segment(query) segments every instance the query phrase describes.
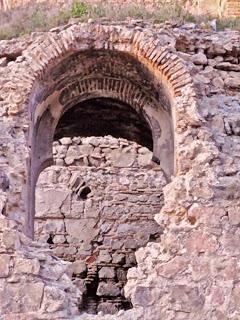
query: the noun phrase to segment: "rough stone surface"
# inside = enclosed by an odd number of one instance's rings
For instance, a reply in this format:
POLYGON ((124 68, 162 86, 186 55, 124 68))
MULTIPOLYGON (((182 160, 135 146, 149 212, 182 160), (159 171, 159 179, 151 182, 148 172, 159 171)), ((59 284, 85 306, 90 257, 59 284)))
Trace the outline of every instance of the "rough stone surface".
MULTIPOLYGON (((2 264, 0 268, 0 313, 2 318, 43 319, 104 319, 203 320, 236 319, 240 318, 239 303, 239 204, 240 140, 239 123, 240 119, 239 90, 229 79, 239 79, 240 36, 238 31, 213 32, 199 29, 194 24, 180 27, 162 26, 109 26, 79 24, 57 29, 53 32, 36 34, 26 40, 0 41, 1 57, 7 57, 9 52, 18 52, 20 59, 0 68, 1 160, 0 208, 5 217, 0 219, 0 245, 2 264), (88 257, 89 274, 94 276, 97 271, 94 261, 111 263, 115 260, 130 265, 136 259, 134 268, 129 268, 124 296, 132 301, 133 308, 113 315, 77 315, 77 304, 78 290, 67 275, 65 263, 54 257, 38 244, 24 237, 16 221, 27 215, 27 221, 34 217, 26 214, 30 198, 25 197, 30 183, 34 192, 34 180, 42 169, 50 163, 52 146, 51 133, 47 129, 59 119, 63 108, 89 95, 90 90, 92 97, 98 93, 124 100, 142 113, 147 112, 151 123, 155 141, 159 141, 168 128, 164 125, 169 117, 159 125, 159 109, 162 116, 171 110, 174 135, 174 148, 175 170, 167 172, 168 184, 163 188, 164 198, 163 207, 155 219, 164 229, 160 242, 151 242, 128 257, 127 262, 119 254, 112 256, 106 248, 97 256, 93 254, 88 257), (208 65, 194 64, 192 58, 198 52, 204 52, 208 65), (106 69, 106 63, 116 49, 118 53, 111 61, 117 64, 106 69), (88 58, 87 69, 77 67, 88 58), (72 85, 81 75, 86 81, 72 85), (99 55, 91 57, 88 50, 98 51, 99 55), (89 68, 94 62, 98 67, 97 72, 89 68), (38 141, 31 133, 37 128, 38 141), (65 61, 73 52, 77 55, 65 61), (48 126, 43 126, 42 119, 47 121, 48 126), (103 84, 96 76, 104 77, 103 84), (77 56, 84 51, 85 58, 77 56), (94 80, 90 81, 89 76, 93 75, 94 80), (28 272, 23 272, 23 264, 28 272), (166 43, 166 34, 170 42, 166 43), (29 165, 32 171, 29 177, 29 165)), ((64 214, 69 212, 70 200, 56 196, 62 217, 56 217, 65 221, 64 214)), ((65 227, 61 220, 48 228, 59 234, 56 241, 62 241, 62 233, 65 227)), ((158 146, 155 142, 153 155, 157 162, 164 159, 166 145, 161 143, 163 152, 159 158, 158 146)), ((101 287, 117 294, 116 284, 103 279, 101 287)), ((120 235, 129 232, 128 224, 122 223, 118 230, 120 235)), ((69 167, 64 166, 65 180, 70 182, 69 167)), ((96 164, 89 168, 86 161, 87 172, 100 171, 96 164)), ((53 204, 47 204, 54 214, 59 214, 53 204)), ((113 250, 119 250, 119 242, 111 243, 113 250)), ((77 228, 70 227, 74 234, 72 239, 77 239, 77 228)), ((122 174, 121 185, 127 184, 127 177, 122 174)), ((89 219, 92 227, 95 212, 91 212, 89 219)), ((103 312, 105 302, 101 301, 98 311, 103 312)), ((124 244, 130 247, 134 245, 134 238, 124 244)), ((170 144, 172 138, 169 131, 165 138, 170 144)), ((73 282, 84 287, 80 277, 73 282)), ((105 224, 103 228, 107 233, 110 227, 105 224)), ((73 179, 73 188, 81 183, 81 179, 75 184, 73 179)), ((74 214, 83 210, 81 204, 74 214)), ((115 308, 107 303, 109 312, 115 308)), ((83 251, 89 249, 83 241, 83 251)), ((166 165, 173 160, 167 157, 166 165)), ((83 228, 86 221, 79 223, 83 228)))
POLYGON ((117 139, 110 136, 86 138, 74 137, 63 140, 55 141, 53 146, 54 160, 56 164, 61 156, 64 165, 47 168, 41 174, 38 180, 36 191, 35 239, 44 242, 48 242, 54 254, 61 258, 74 262, 71 268, 75 279, 79 278, 84 279, 86 300, 85 309, 94 311, 93 300, 94 302, 93 292, 95 292, 95 312, 102 310, 105 314, 103 306, 107 304, 106 312, 112 312, 122 307, 127 299, 121 294, 122 304, 119 298, 120 292, 126 282, 128 269, 136 265, 136 260, 131 257, 138 248, 144 246, 150 241, 159 241, 163 230, 154 220, 154 215, 160 211, 162 205, 161 196, 161 191, 166 182, 164 174, 159 166, 152 161, 152 152, 135 143, 122 139, 117 139), (66 160, 69 156, 69 150, 74 150, 70 167, 66 160), (82 155, 87 157, 88 167, 82 160, 82 155), (88 301, 91 292, 91 303, 88 307, 88 301), (139 157, 145 157, 145 161, 139 161, 139 157), (110 283, 100 282, 110 279, 110 283), (117 290, 114 284, 118 284, 117 290), (65 148, 67 142, 69 147, 65 148))
POLYGON ((200 53, 193 55, 192 58, 193 63, 197 65, 207 65, 208 61, 208 60, 205 54, 204 54, 200 52, 200 53))
POLYGON ((0 259, 0 313, 1 319, 45 319, 54 318, 69 319, 69 316, 78 315, 78 305, 82 295, 79 289, 72 283, 68 269, 68 263, 50 255, 49 249, 36 243, 25 237, 22 233, 17 230, 17 226, 13 227, 10 220, 6 219, 7 218, 0 214, 0 248, 1 252, 0 259), (18 242, 13 243, 11 247, 3 241, 6 233, 12 234, 15 230, 15 239, 18 238, 18 242))

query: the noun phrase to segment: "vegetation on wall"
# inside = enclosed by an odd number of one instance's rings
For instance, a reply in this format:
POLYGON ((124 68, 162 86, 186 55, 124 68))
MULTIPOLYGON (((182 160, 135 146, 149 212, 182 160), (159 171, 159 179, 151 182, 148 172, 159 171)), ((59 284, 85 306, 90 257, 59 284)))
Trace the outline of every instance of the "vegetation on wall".
MULTIPOLYGON (((50 30, 52 28, 68 23, 70 19, 75 19, 82 22, 91 20, 105 22, 119 22, 134 19, 140 19, 155 23, 160 23, 166 21, 173 21, 180 24, 186 22, 202 23, 207 28, 210 26, 206 23, 213 18, 209 16, 200 17, 196 17, 185 10, 179 5, 179 1, 171 1, 171 4, 164 1, 158 0, 154 7, 146 7, 142 5, 132 3, 132 4, 117 5, 110 4, 103 1, 95 5, 91 5, 82 1, 75 1, 66 5, 64 9, 50 6, 47 2, 40 4, 33 4, 30 6, 13 9, 6 12, 0 12, 0 39, 9 39, 34 32, 50 30)), ((231 28, 240 30, 240 19, 221 19, 216 21, 218 29, 231 28)))

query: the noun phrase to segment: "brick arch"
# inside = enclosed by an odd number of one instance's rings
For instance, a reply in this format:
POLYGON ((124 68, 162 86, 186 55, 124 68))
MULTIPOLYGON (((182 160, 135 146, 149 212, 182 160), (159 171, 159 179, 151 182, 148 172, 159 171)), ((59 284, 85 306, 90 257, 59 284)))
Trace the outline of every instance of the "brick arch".
MULTIPOLYGON (((157 39, 151 34, 145 32, 123 27, 113 27, 90 24, 79 24, 71 27, 57 34, 49 33, 47 38, 39 45, 34 44, 23 53, 33 81, 27 98, 32 99, 29 104, 32 114, 32 127, 31 132, 43 133, 47 122, 52 129, 44 141, 40 140, 30 144, 32 151, 31 168, 29 176, 29 201, 28 206, 30 210, 27 220, 27 234, 33 235, 33 228, 34 196, 36 180, 40 171, 51 163, 52 156, 50 148, 54 130, 60 117, 65 110, 77 101, 91 97, 112 97, 128 103, 137 110, 143 110, 154 135, 154 122, 148 114, 150 109, 156 114, 158 111, 159 101, 155 101, 150 95, 144 93, 144 89, 119 80, 105 77, 106 88, 98 81, 96 75, 93 79, 87 78, 82 81, 82 93, 79 86, 77 98, 69 96, 66 100, 56 104, 56 96, 59 92, 51 94, 44 107, 41 102, 41 95, 36 92, 39 90, 46 93, 45 78, 51 79, 51 71, 67 58, 78 52, 84 52, 88 50, 105 50, 111 52, 123 52, 140 63, 151 75, 153 85, 156 91, 163 90, 170 102, 171 108, 172 125, 165 116, 160 117, 161 125, 169 128, 173 126, 173 131, 178 132, 185 130, 190 126, 198 124, 199 120, 196 108, 195 94, 191 77, 180 59, 169 48, 160 46, 157 39), (120 83, 126 87, 122 92, 118 87, 120 83), (37 159, 35 164, 33 158, 37 159)), ((175 173, 177 170, 177 162, 170 159, 167 153, 166 161, 170 167, 175 162, 175 173)), ((171 138, 175 146, 175 154, 177 149, 177 141, 176 136, 171 138)), ((167 172, 168 176, 173 173, 172 169, 167 172)), ((155 143, 155 150, 160 148, 155 143)), ((161 108, 163 116, 163 108, 161 108)))
MULTIPOLYGON (((96 98, 110 98, 118 100, 131 106, 137 113, 142 113, 152 132, 154 145, 154 152, 157 158, 160 157, 159 153, 162 149, 166 155, 166 162, 162 164, 167 174, 170 174, 173 170, 173 168, 169 168, 169 160, 173 154, 173 145, 170 146, 169 150, 164 149, 164 143, 173 138, 171 135, 171 125, 168 113, 163 109, 161 113, 161 117, 156 117, 158 112, 157 110, 158 102, 153 98, 147 94, 139 87, 130 82, 123 80, 105 77, 106 78, 98 78, 94 77, 81 80, 71 83, 68 87, 64 88, 59 97, 58 104, 51 105, 50 103, 46 103, 44 108, 40 109, 41 113, 36 116, 36 119, 34 136, 42 138, 42 135, 49 136, 45 134, 48 126, 50 129, 49 138, 52 142, 56 126, 63 115, 66 112, 78 103, 96 98), (162 132, 161 137, 159 133, 160 129, 162 132)), ((52 158, 52 150, 49 143, 47 141, 43 141, 44 145, 41 145, 41 141, 35 140, 32 144, 32 150, 38 153, 34 156, 40 160, 41 166, 38 162, 37 167, 42 167, 42 163, 50 163, 52 158)), ((37 169, 37 175, 39 173, 37 169)))
POLYGON ((59 100, 63 108, 56 122, 60 119, 67 110, 71 108, 77 103, 94 98, 112 98, 123 102, 129 105, 138 113, 142 113, 152 132, 153 144, 153 152, 156 158, 161 159, 161 165, 167 176, 168 176, 173 172, 174 168, 169 163, 173 164, 173 146, 170 142, 173 140, 170 118, 167 111, 161 109, 161 113, 159 117, 156 115, 159 113, 158 108, 158 102, 149 93, 144 91, 141 87, 136 85, 129 81, 108 77, 102 78, 92 77, 94 78, 89 78, 77 81, 64 88, 60 95, 59 100), (166 146, 166 141, 169 141, 168 148, 166 146), (71 94, 76 91, 76 96, 71 94), (72 95, 69 98, 68 94, 72 95))
POLYGON ((176 97, 184 95, 184 89, 188 88, 188 97, 195 97, 192 78, 180 58, 167 47, 162 47, 158 44, 158 40, 151 33, 122 27, 117 27, 89 24, 79 24, 71 27, 57 34, 49 33, 45 40, 38 45, 34 44, 27 49, 22 55, 27 59, 28 66, 34 77, 33 83, 44 78, 52 66, 59 64, 64 58, 76 52, 88 50, 114 50, 128 53, 132 55, 144 64, 151 70, 160 74, 166 81, 168 89, 174 97, 176 97))
MULTIPOLYGON (((197 112, 196 103, 195 92, 192 79, 189 73, 181 59, 167 47, 160 47, 158 40, 151 32, 140 31, 133 28, 119 27, 90 24, 79 24, 71 27, 57 34, 53 33, 48 33, 46 39, 36 45, 35 43, 31 46, 23 53, 32 79, 32 83, 27 95, 29 100, 32 96, 38 85, 50 72, 54 66, 58 65, 66 58, 77 52, 89 50, 107 50, 123 52, 127 53, 145 66, 153 76, 155 84, 157 88, 162 87, 171 101, 171 109, 173 121, 173 129, 177 128, 180 122, 183 131, 189 126, 199 124, 199 117, 197 112)), ((175 138, 175 147, 177 147, 177 142, 175 138)), ((177 171, 177 163, 175 163, 176 169, 177 171)))

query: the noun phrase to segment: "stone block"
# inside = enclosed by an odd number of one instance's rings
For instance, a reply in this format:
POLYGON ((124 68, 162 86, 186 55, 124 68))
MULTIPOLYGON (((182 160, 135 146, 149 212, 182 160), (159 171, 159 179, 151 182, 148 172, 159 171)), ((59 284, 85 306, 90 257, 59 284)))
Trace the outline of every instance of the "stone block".
POLYGON ((186 241, 186 249, 188 250, 189 254, 196 253, 200 253, 207 252, 212 253, 216 251, 218 247, 219 246, 215 236, 211 235, 210 235, 199 230, 194 230, 190 232, 188 237, 186 241))
POLYGON ((172 287, 172 288, 169 302, 175 310, 179 310, 180 311, 189 313, 192 312, 200 312, 203 307, 205 300, 204 296, 200 293, 198 288, 185 285, 176 285, 172 287))
POLYGON ((136 158, 136 154, 134 153, 128 152, 124 153, 118 150, 117 150, 113 152, 112 153, 111 155, 113 166, 121 168, 125 168, 130 167, 134 164, 136 158))
POLYGON ((150 165, 152 160, 152 154, 150 151, 149 153, 143 154, 139 154, 137 159, 138 161, 138 165, 141 167, 145 167, 150 165))
POLYGON ((27 274, 38 275, 40 270, 40 264, 38 260, 36 259, 18 258, 16 258, 15 261, 14 269, 14 273, 19 274, 27 274))
POLYGON ((4 67, 7 66, 7 58, 6 57, 2 57, 1 59, 0 57, 0 67, 4 67))
POLYGON ((112 260, 112 258, 110 254, 107 250, 101 250, 99 251, 98 260, 97 258, 98 263, 110 263, 112 260))
POLYGON ((233 89, 240 89, 240 81, 239 77, 233 78, 227 77, 229 78, 224 79, 226 80, 224 81, 226 86, 233 89))
POLYGON ((43 221, 42 228, 43 232, 47 232, 45 233, 49 234, 64 233, 64 221, 62 216, 61 215, 61 219, 53 219, 55 220, 48 219, 45 221, 43 221))
POLYGON ((212 261, 207 258, 200 256, 192 259, 191 263, 192 273, 192 277, 194 281, 200 281, 208 278, 209 275, 211 271, 211 265, 210 262, 212 261))
POLYGON ((62 217, 61 211, 61 207, 64 206, 64 212, 70 212, 70 190, 66 189, 57 190, 54 188, 48 188, 50 189, 45 189, 41 191, 36 192, 36 217, 62 217))
POLYGON ((0 200, 0 229, 1 233, 4 229, 8 228, 9 224, 8 221, 5 216, 1 214, 1 211, 5 205, 5 201, 3 204, 3 201, 2 203, 0 198, 0 200))
MULTIPOLYGON (((56 260, 52 258, 51 260, 49 259, 46 263, 42 265, 39 274, 39 276, 52 282, 57 281, 63 276, 67 269, 67 267, 68 265, 66 261, 65 264, 56 263, 56 260), (52 267, 49 267, 49 263, 50 265, 52 267)), ((65 250, 64 251, 65 253, 65 250)))
POLYGON ((79 260, 75 260, 77 261, 74 261, 70 267, 70 268, 73 273, 74 274, 79 276, 80 277, 85 277, 87 273, 87 267, 84 261, 79 260))
POLYGON ((239 255, 240 253, 239 243, 240 241, 240 233, 238 232, 232 233, 232 234, 228 232, 223 232, 223 234, 220 240, 222 250, 229 255, 239 255))
POLYGON ((81 155, 79 151, 79 146, 75 146, 71 145, 71 147, 70 145, 67 151, 65 160, 66 164, 70 164, 74 162, 75 159, 79 159, 81 156, 81 155), (69 162, 68 160, 69 158, 69 162))
POLYGON ((113 279, 115 276, 115 271, 113 267, 102 267, 99 271, 99 278, 102 279, 113 279))
POLYGON ((213 131, 217 131, 216 130, 222 133, 225 133, 225 129, 223 117, 220 115, 215 115, 212 119, 211 123, 212 129, 213 131))
POLYGON ((136 265, 136 260, 135 253, 131 252, 133 253, 128 253, 126 256, 126 262, 125 266, 128 267, 132 267, 136 265))
POLYGON ((132 296, 132 302, 134 306, 137 306, 146 307, 152 304, 153 303, 155 298, 151 290, 151 288, 145 286, 141 286, 137 285, 132 296))
POLYGON ((63 160, 66 156, 67 150, 67 146, 65 145, 58 145, 54 147, 53 148, 53 154, 57 155, 55 157, 55 159, 59 159, 63 160))
POLYGON ((220 77, 215 77, 212 81, 212 83, 215 87, 220 88, 222 89, 224 86, 224 82, 222 78, 220 77))
POLYGON ((118 228, 117 229, 117 234, 122 235, 120 234, 124 234, 127 235, 132 234, 138 230, 138 226, 136 224, 130 223, 126 223, 122 224, 119 224, 118 228))
POLYGON ((9 273, 10 265, 10 256, 5 254, 1 254, 3 255, 0 255, 0 278, 3 278, 8 277, 9 273))
POLYGON ((63 166, 64 164, 64 160, 62 159, 56 159, 55 162, 56 166, 63 166))
POLYGON ((74 219, 65 219, 66 232, 67 232, 74 242, 79 242, 79 243, 83 242, 91 244, 92 239, 93 241, 98 234, 99 230, 96 226, 97 221, 94 219, 82 219, 78 220, 74 219))
POLYGON ((119 264, 120 264, 120 265, 125 263, 125 255, 120 253, 114 253, 112 256, 112 263, 119 264))
POLYGON ((69 137, 66 137, 62 138, 59 140, 62 145, 68 145, 72 144, 72 139, 69 137))
POLYGON ((87 290, 86 283, 85 279, 81 279, 77 278, 78 279, 73 280, 73 284, 79 289, 82 294, 86 292, 87 290))
POLYGON ((126 249, 135 249, 139 247, 139 244, 137 240, 135 239, 130 239, 132 238, 128 239, 124 241, 124 245, 126 249))
POLYGON ((119 268, 116 270, 116 274, 118 281, 120 281, 125 282, 127 279, 127 271, 125 269, 119 268))
POLYGON ((83 218, 84 208, 84 203, 83 201, 79 201, 72 199, 71 206, 71 213, 67 216, 71 217, 76 218, 83 218))
POLYGON ((51 313, 63 310, 65 308, 67 308, 66 301, 66 295, 63 291, 56 287, 45 286, 44 291, 43 302, 42 300, 41 308, 44 312, 51 313))
POLYGON ((2 242, 6 249, 9 250, 16 250, 20 248, 20 241, 18 232, 15 230, 4 230, 3 234, 2 235, 2 242))
POLYGON ((23 313, 28 312, 39 311, 41 303, 43 294, 44 284, 41 282, 35 282, 37 283, 31 282, 33 283, 22 283, 24 284, 16 283, 10 283, 6 284, 3 288, 0 288, 0 314, 23 313))
POLYGON ((87 156, 92 154, 94 149, 92 145, 87 144, 83 144, 79 146, 79 151, 80 155, 82 155, 87 156))
POLYGON ((204 54, 200 52, 201 53, 196 54, 192 56, 192 62, 197 65, 207 65, 208 61, 208 60, 205 54, 204 54))
POLYGON ((108 302, 103 302, 99 304, 98 307, 97 311, 100 312, 102 312, 104 314, 112 314, 112 315, 117 313, 119 309, 119 306, 118 308, 117 304, 112 303, 108 302))
POLYGON ((81 144, 81 137, 73 137, 72 139, 73 143, 79 145, 77 144, 81 144))
POLYGON ((187 258, 177 256, 177 257, 174 258, 166 263, 162 264, 159 263, 159 264, 156 269, 157 269, 157 274, 165 278, 169 278, 170 279, 175 277, 180 274, 187 268, 189 262, 187 258))
POLYGON ((100 296, 106 296, 115 297, 120 295, 120 290, 119 288, 116 284, 109 282, 110 283, 100 282, 97 291, 97 295, 100 296))
POLYGON ((149 153, 152 154, 151 150, 150 152, 148 148, 144 147, 140 147, 138 150, 138 153, 144 155, 149 153))
POLYGON ((229 219, 230 224, 234 226, 235 225, 239 225, 240 223, 240 206, 236 206, 232 207, 229 207, 227 211, 229 219))
POLYGON ((56 244, 64 244, 66 240, 66 237, 63 235, 54 235, 53 239, 53 243, 56 244))

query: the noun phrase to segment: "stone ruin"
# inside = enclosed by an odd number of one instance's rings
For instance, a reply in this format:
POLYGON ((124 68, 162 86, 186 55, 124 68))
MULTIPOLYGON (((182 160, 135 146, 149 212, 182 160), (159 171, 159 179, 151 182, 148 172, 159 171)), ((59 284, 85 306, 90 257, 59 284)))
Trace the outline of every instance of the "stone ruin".
POLYGON ((169 24, 161 25, 134 22, 124 25, 74 24, 54 29, 46 33, 35 33, 27 37, 0 42, 0 141, 1 145, 0 204, 0 320, 22 319, 75 319, 216 320, 239 319, 240 221, 240 33, 236 31, 215 32, 198 29, 190 23, 179 27, 169 24))

